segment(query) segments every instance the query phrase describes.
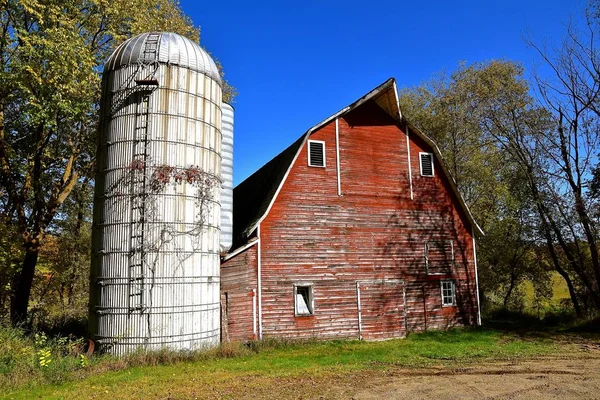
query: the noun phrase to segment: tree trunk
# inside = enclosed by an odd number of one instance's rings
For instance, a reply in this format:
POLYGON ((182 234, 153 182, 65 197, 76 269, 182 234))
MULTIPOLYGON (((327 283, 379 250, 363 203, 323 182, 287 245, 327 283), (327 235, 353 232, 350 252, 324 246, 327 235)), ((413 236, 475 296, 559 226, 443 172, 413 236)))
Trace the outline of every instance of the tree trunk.
MULTIPOLYGON (((553 234, 574 272, 587 289, 596 309, 600 309, 600 295, 585 272, 585 268, 577 262, 562 234, 560 229, 545 204, 539 192, 534 178, 530 175, 529 182, 531 193, 535 202, 541 220, 548 249, 550 252, 555 268, 564 277, 569 274, 561 268, 558 256, 554 248, 553 234)), ((571 298, 575 309, 581 312, 575 292, 570 279, 565 279, 570 287, 571 298)), ((529 174, 532 169, 528 169, 529 174)))
POLYGON ((576 199, 576 204, 575 209, 579 217, 584 230, 585 235, 588 242, 594 273, 596 280, 596 287, 600 288, 600 265, 599 254, 596 235, 594 234, 591 221, 583 199, 580 193, 575 193, 576 199))
MULTIPOLYGON (((77 249, 73 248, 72 255, 71 264, 71 269, 67 283, 67 304, 70 306, 73 302, 73 294, 75 290, 76 281, 77 275, 77 271, 79 267, 77 264, 78 259, 75 255, 77 249)), ((77 210, 77 217, 74 232, 75 237, 78 237, 80 235, 84 220, 84 216, 85 200, 81 194, 81 191, 75 193, 78 195, 76 197, 78 209, 77 210)))
POLYGON ((27 315, 28 307, 35 270, 39 253, 39 247, 30 245, 26 247, 26 251, 21 270, 16 274, 13 280, 13 291, 11 301, 11 322, 13 326, 23 326, 27 321, 27 315))
POLYGON ((516 276, 514 268, 514 266, 511 271, 510 278, 510 284, 507 292, 504 298, 504 299, 503 303, 505 308, 508 308, 508 304, 514 288, 515 286, 516 280, 516 276))
POLYGON ((544 234, 547 248, 550 254, 554 265, 554 269, 561 275, 567 284, 572 302, 577 316, 582 317, 582 312, 573 283, 568 273, 561 266, 552 240, 551 229, 544 213, 542 206, 538 202, 537 206, 544 230, 544 234))
POLYGON ((577 317, 582 317, 583 313, 580 306, 574 286, 568 274, 561 268, 557 268, 558 273, 562 276, 566 283, 567 284, 572 303, 577 317))

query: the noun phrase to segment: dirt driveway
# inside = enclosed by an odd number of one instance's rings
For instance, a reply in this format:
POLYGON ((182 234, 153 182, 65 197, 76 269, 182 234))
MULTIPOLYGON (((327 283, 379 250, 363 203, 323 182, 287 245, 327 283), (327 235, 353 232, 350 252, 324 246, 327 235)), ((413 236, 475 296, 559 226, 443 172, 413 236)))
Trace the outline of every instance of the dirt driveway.
POLYGON ((600 350, 595 348, 572 354, 566 354, 559 358, 547 358, 517 362, 497 362, 489 364, 455 369, 443 369, 393 370, 381 374, 387 376, 372 376, 369 380, 362 382, 368 386, 348 394, 355 399, 600 399, 600 350))
POLYGON ((515 361, 498 361, 479 364, 470 364, 466 367, 402 368, 392 365, 379 365, 374 369, 317 377, 260 379, 258 386, 251 377, 243 382, 237 381, 238 386, 225 393, 216 394, 217 398, 246 399, 351 399, 359 400, 386 399, 404 399, 408 400, 431 399, 439 400, 448 399, 545 399, 600 399, 600 343, 580 345, 579 350, 552 356, 515 361))

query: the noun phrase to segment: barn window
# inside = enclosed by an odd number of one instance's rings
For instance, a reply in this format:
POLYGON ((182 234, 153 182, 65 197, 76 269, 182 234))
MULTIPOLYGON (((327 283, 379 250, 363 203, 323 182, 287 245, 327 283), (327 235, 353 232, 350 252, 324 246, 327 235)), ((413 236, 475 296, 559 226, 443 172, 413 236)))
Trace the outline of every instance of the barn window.
POLYGON ((294 285, 295 314, 297 316, 314 315, 314 306, 313 289, 312 285, 294 285))
POLYGON ((434 176, 433 159, 433 154, 431 153, 427 153, 421 152, 420 154, 419 152, 420 160, 420 171, 422 176, 430 176, 430 177, 434 176))
POLYGON ((426 242, 425 247, 425 260, 426 270, 428 275, 443 274, 449 274, 453 273, 454 261, 454 257, 453 240, 434 240, 426 242))
POLYGON ((442 306, 452 306, 456 305, 455 286, 455 282, 452 280, 442 280, 441 284, 442 306))
POLYGON ((308 165, 312 167, 326 167, 325 160, 325 142, 321 141, 309 140, 308 143, 308 150, 309 154, 308 159, 308 165))

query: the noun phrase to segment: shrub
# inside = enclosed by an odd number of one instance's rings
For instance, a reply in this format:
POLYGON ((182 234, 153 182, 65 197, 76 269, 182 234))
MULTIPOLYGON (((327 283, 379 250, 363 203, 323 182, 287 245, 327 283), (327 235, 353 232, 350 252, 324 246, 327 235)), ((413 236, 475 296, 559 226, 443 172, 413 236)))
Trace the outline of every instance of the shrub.
POLYGON ((83 349, 83 340, 70 337, 48 337, 46 333, 40 331, 28 336, 20 329, 0 325, 0 388, 10 388, 36 382, 44 382, 59 383, 65 381, 75 371, 86 368, 90 365, 90 360, 81 353, 83 349))

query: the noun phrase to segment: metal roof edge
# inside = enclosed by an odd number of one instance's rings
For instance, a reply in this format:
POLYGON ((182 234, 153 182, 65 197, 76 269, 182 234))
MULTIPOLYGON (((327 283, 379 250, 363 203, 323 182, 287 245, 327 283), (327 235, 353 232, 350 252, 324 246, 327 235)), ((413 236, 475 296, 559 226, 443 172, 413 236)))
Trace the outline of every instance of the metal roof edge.
POLYGON ((400 120, 402 120, 403 119, 403 115, 401 110, 400 105, 399 97, 396 83, 394 78, 393 86, 396 103, 397 108, 400 120))
POLYGON ((229 252, 224 256, 222 260, 223 262, 228 260, 232 258, 258 243, 258 238, 253 238, 245 244, 241 246, 240 246, 234 250, 229 252))

